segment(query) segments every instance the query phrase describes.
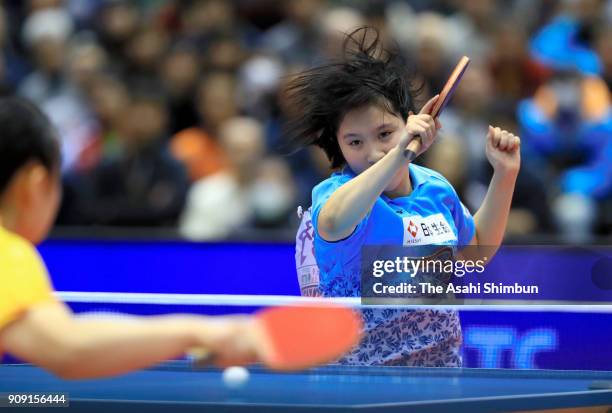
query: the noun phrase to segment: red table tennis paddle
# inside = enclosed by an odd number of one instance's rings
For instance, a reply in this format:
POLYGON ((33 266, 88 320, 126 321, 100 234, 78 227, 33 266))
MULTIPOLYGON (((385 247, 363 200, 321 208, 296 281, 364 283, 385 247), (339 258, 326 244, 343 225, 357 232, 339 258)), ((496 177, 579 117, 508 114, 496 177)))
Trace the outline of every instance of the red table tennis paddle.
MULTIPOLYGON (((441 113, 453 94, 469 64, 470 60, 467 56, 463 56, 458 63, 444 86, 431 110, 430 114, 433 118, 437 118, 441 113)), ((413 138, 404 152, 404 156, 408 158, 411 162, 415 159, 422 143, 421 139, 418 135, 413 138)))
MULTIPOLYGON (((264 365, 273 370, 282 371, 291 371, 305 369, 333 361, 349 350, 359 342, 362 332, 362 321, 359 315, 349 308, 335 305, 321 304, 320 305, 276 307, 265 309, 255 314, 255 329, 253 338, 260 347, 259 351, 264 365)), ((204 349, 200 349, 191 353, 198 359, 197 364, 207 364, 214 360, 214 354, 210 354, 204 349)))
POLYGON ((264 349, 264 364, 273 369, 285 371, 302 369, 333 361, 356 345, 361 337, 362 327, 361 318, 351 309, 334 305, 319 305, 315 306, 289 307, 270 308, 262 311, 256 315, 256 319, 261 328, 266 341, 264 349))

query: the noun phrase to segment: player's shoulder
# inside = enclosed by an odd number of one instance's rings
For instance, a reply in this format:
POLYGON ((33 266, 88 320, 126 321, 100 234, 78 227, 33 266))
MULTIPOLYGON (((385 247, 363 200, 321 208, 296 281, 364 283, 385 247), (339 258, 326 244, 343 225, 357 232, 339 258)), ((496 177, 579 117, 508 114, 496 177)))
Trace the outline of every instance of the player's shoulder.
POLYGON ((312 192, 313 200, 320 196, 324 196, 328 194, 344 184, 354 177, 352 173, 345 168, 341 170, 335 171, 326 179, 322 181, 314 187, 312 192))
POLYGON ((0 255, 2 258, 2 265, 18 265, 22 266, 26 264, 33 264, 38 265, 40 261, 40 257, 35 247, 28 241, 20 236, 0 227, 0 255))
POLYGON ((414 176, 420 181, 422 180, 427 182, 429 184, 433 184, 437 186, 444 187, 453 190, 453 188, 449 181, 440 173, 432 169, 422 166, 414 164, 411 164, 410 167, 414 176))

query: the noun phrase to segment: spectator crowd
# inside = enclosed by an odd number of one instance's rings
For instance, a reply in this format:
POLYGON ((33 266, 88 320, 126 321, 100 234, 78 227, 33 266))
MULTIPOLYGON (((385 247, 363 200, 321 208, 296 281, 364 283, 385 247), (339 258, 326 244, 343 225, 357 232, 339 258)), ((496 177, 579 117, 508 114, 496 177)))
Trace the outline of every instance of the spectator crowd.
POLYGON ((293 152, 283 131, 284 118, 293 108, 287 106, 282 87, 295 73, 338 56, 344 34, 362 25, 375 26, 386 39, 399 47, 418 74, 422 86, 421 103, 440 90, 455 63, 464 54, 473 60, 442 120, 438 142, 418 161, 442 173, 458 191, 471 211, 481 204, 491 172, 484 157, 484 140, 489 123, 515 132, 522 137, 522 165, 508 227, 509 235, 553 234, 574 242, 611 234, 612 226, 612 0, 358 0, 350 1, 318 0, 0 0, 0 95, 18 94, 34 101, 52 118, 62 145, 64 193, 58 226, 171 226, 192 239, 220 239, 250 228, 285 228, 294 226, 296 205, 309 206, 311 189, 330 173, 326 157, 316 149, 293 152))

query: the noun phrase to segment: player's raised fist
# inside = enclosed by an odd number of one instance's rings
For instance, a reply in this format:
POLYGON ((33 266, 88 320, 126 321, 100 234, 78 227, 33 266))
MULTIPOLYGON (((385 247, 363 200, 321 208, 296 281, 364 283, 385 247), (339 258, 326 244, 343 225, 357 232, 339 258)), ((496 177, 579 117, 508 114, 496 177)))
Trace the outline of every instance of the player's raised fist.
POLYGON ((520 166, 520 137, 498 127, 489 126, 486 138, 486 156, 496 172, 507 173, 518 173, 520 166))

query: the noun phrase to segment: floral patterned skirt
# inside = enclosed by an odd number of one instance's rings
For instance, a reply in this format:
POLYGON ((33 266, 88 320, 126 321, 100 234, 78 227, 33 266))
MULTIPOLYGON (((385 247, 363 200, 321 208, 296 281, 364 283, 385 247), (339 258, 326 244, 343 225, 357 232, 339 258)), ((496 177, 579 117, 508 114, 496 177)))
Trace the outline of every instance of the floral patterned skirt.
POLYGON ((357 365, 378 365, 401 366, 434 367, 461 367, 462 363, 461 350, 462 336, 458 313, 452 310, 411 310, 375 308, 361 310, 365 329, 363 341, 349 353, 341 358, 338 362, 342 364, 357 365))

